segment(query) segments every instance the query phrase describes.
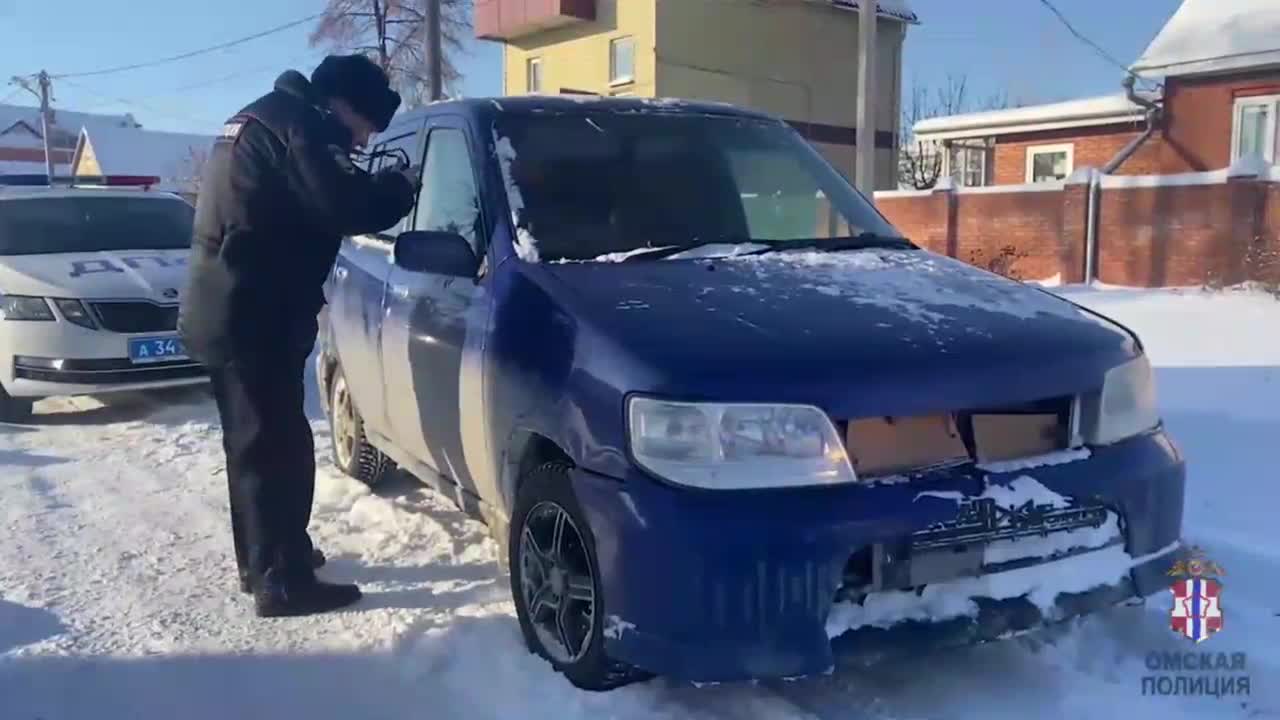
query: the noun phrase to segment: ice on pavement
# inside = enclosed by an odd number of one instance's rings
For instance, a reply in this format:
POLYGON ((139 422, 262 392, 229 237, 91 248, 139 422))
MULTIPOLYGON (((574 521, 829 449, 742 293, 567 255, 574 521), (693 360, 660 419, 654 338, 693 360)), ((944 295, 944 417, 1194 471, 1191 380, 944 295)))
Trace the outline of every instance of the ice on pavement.
MULTIPOLYGON (((1185 538, 1227 569, 1224 630, 1199 647, 1169 630, 1170 594, 1160 592, 1147 607, 1119 608, 1081 621, 1052 643, 1015 640, 855 668, 789 683, 688 688, 660 680, 606 694, 578 693, 521 645, 506 578, 496 569, 497 548, 483 527, 458 513, 448 500, 411 482, 396 480, 374 492, 338 475, 329 462, 330 438, 314 395, 309 398, 320 461, 312 534, 332 558, 322 575, 360 582, 368 595, 353 611, 313 618, 261 622, 251 618, 247 599, 234 592, 220 437, 212 404, 200 393, 41 401, 34 424, 0 426, 0 713, 4 719, 207 720, 274 718, 401 720, 420 717, 582 720, 602 718, 761 718, 1009 720, 1089 718, 1239 720, 1280 717, 1280 538, 1274 530, 1280 483, 1274 482, 1280 422, 1280 332, 1280 302, 1261 292, 1090 290, 1067 286, 1054 289, 1139 331, 1156 368, 1162 414, 1189 464, 1185 538), (1233 697, 1143 696, 1148 652, 1247 652, 1252 693, 1233 697)), ((1089 561, 1088 575, 1101 575, 1128 560, 1113 549, 1089 561)))

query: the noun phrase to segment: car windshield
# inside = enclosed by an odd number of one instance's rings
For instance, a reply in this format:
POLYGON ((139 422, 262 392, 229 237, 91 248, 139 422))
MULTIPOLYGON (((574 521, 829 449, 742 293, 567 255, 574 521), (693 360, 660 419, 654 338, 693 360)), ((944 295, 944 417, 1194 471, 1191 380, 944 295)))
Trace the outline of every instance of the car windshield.
POLYGON ((582 111, 570 113, 505 114, 495 124, 505 171, 519 194, 520 223, 534 238, 542 260, 580 260, 650 248, 693 247, 710 243, 775 243, 866 235, 894 237, 901 235, 794 131, 777 121, 688 113, 582 111))
POLYGON ((96 197, 43 197, 14 199, 0 202, 0 255, 19 255, 91 252, 117 250, 155 250, 188 248, 191 242, 194 208, 178 198, 126 197, 118 196, 96 197))

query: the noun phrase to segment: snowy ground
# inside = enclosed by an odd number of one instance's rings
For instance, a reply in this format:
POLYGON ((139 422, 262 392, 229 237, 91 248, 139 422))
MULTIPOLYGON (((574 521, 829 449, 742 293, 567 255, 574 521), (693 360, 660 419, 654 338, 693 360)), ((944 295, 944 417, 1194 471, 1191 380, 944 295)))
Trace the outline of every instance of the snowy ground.
MULTIPOLYGON (((949 718, 1280 718, 1280 540, 1275 518, 1280 493, 1275 462, 1280 426, 1280 302, 1260 293, 1097 291, 1057 290, 1129 323, 1141 333, 1154 360, 1166 421, 1190 460, 1187 534, 1225 568, 1224 631, 1195 648, 1169 630, 1166 597, 1146 608, 1122 608, 1085 621, 1063 637, 1017 640, 869 668, 844 668, 831 677, 790 683, 689 688, 658 681, 599 696, 576 692, 521 646, 505 581, 495 567, 496 548, 479 525, 461 516, 446 500, 406 480, 373 495, 322 464, 313 533, 332 558, 328 576, 359 581, 369 595, 353 613, 267 622, 252 619, 247 599, 235 594, 219 443, 212 404, 199 390, 113 399, 43 400, 33 425, 0 427, 0 713, 2 720, 270 718, 949 718), (1143 697, 1144 657, 1152 651, 1248 652, 1249 697, 1143 697)), ((319 452, 327 458, 329 434, 312 399, 319 452)))

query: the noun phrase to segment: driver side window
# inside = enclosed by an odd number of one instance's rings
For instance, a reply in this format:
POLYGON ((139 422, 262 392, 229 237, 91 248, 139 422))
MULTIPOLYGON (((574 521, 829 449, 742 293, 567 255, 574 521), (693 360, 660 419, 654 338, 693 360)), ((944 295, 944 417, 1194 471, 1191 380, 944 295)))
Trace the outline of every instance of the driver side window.
POLYGON ((424 164, 421 187, 414 226, 414 230, 455 232, 466 239, 478 257, 481 253, 479 196, 465 134, 460 130, 452 128, 437 128, 430 132, 424 164))

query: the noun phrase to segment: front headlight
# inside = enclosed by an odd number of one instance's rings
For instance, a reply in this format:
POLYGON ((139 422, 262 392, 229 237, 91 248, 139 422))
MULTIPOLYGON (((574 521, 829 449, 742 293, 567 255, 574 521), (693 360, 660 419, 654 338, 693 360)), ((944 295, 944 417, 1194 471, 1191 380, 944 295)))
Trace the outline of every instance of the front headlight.
POLYGON ((15 295, 2 295, 0 299, 0 319, 16 321, 54 321, 54 316, 48 304, 44 298, 38 297, 15 295))
POLYGON ((856 478, 841 439, 830 419, 817 407, 796 405, 693 403, 670 402, 634 396, 628 406, 631 453, 644 468, 666 480, 683 485, 711 489, 740 489, 794 487, 855 482, 856 478))
POLYGON ((1158 426, 1160 421, 1155 392, 1153 374, 1148 358, 1140 356, 1107 372, 1101 393, 1083 403, 1083 417, 1082 432, 1087 443, 1098 445, 1108 445, 1150 430, 1158 426))

